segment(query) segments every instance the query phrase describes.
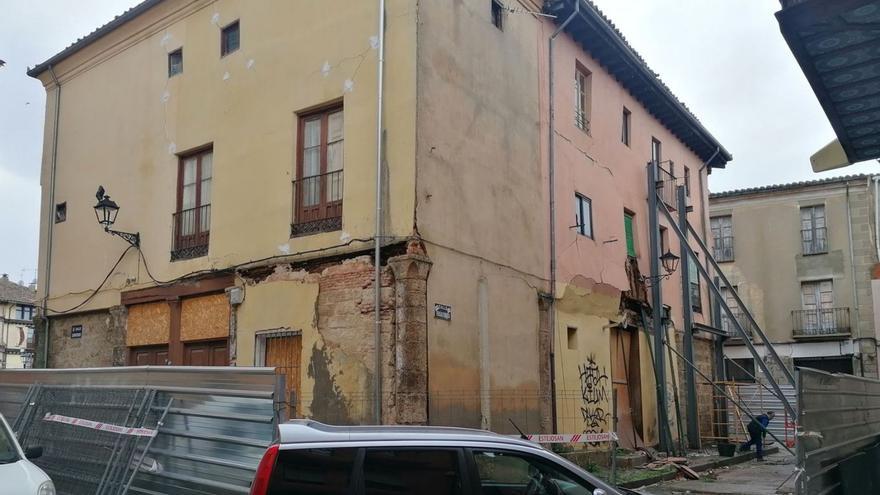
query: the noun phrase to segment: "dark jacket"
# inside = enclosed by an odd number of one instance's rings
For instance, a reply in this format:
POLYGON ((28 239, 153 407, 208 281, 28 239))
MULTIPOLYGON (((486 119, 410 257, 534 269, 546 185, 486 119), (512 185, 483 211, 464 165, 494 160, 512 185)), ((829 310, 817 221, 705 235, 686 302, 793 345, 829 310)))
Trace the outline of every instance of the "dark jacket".
POLYGON ((770 422, 770 418, 766 414, 762 414, 755 417, 749 424, 747 428, 749 433, 757 435, 757 434, 762 433, 766 436, 766 429, 770 422))

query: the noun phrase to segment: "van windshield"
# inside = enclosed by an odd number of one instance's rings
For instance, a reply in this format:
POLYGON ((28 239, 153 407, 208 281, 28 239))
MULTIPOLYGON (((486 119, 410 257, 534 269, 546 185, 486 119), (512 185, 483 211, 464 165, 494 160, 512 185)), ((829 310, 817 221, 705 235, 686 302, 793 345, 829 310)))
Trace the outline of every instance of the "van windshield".
POLYGON ((6 464, 16 462, 20 460, 18 451, 16 447, 14 438, 11 433, 6 427, 4 423, 0 420, 0 464, 6 464))

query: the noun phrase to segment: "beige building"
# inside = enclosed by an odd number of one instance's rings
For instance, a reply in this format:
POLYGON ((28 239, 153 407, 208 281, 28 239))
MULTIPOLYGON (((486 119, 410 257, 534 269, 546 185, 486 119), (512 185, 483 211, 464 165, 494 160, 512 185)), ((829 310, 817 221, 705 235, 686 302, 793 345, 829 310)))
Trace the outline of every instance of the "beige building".
MULTIPOLYGON (((878 376, 876 319, 872 286, 878 260, 876 193, 876 180, 869 176, 844 177, 718 193, 710 195, 710 223, 714 241, 714 255, 730 281, 787 365, 794 367, 801 366, 873 377, 878 376)), ((725 355, 754 375, 755 363, 740 339, 733 338, 725 344, 725 355)), ((727 287, 721 289, 746 331, 751 329, 727 287)), ((728 373, 735 379, 749 379, 739 366, 728 364, 728 373)), ((732 336, 736 333, 729 319, 724 315, 722 325, 732 336)))
POLYGON ((34 351, 34 317, 36 293, 33 283, 29 286, 11 281, 6 273, 0 276, 0 369, 11 368, 30 368, 33 363, 34 351))
MULTIPOLYGON (((380 32, 377 2, 338 0, 311 2, 220 0, 148 0, 30 71, 47 88, 40 264, 44 322, 39 359, 50 367, 141 365, 273 365, 286 376, 290 413, 335 422, 385 422, 450 424, 508 430, 510 418, 528 431, 608 432, 612 386, 626 393, 636 438, 656 443, 657 406, 649 336, 628 318, 648 299, 637 269, 648 272, 647 163, 664 161, 665 184, 686 183, 693 202, 692 224, 705 225, 706 175, 731 157, 632 50, 606 18, 586 1, 560 0, 546 3, 566 17, 577 1, 581 11, 558 39, 557 124, 557 176, 551 189, 548 160, 547 37, 562 23, 540 15, 542 2, 387 0, 385 36, 380 32), (137 250, 97 224, 93 205, 120 206, 108 231, 137 233, 137 250), (550 192, 555 191, 556 237, 551 238, 550 192), (556 284, 551 288, 551 259, 558 260, 556 284), (639 76, 624 85, 619 70, 639 76), (591 48, 591 29, 604 41, 591 48)), ((684 329, 680 279, 673 277, 663 287, 672 341, 684 329)), ((711 342, 704 338, 697 353, 710 373, 711 342)), ((708 304, 705 287, 690 283, 702 314, 708 304)), ((677 249, 677 241, 666 234, 663 249, 677 249)))

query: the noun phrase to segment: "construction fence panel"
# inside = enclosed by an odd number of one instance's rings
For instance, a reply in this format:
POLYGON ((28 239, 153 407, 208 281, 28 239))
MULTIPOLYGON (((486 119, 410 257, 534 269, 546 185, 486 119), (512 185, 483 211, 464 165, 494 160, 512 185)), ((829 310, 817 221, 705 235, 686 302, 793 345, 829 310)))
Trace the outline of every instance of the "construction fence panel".
POLYGON ((278 423, 286 419, 286 408, 282 402, 276 403, 277 392, 284 389, 283 379, 272 368, 196 367, 131 367, 125 368, 54 370, 0 370, 0 412, 15 420, 23 409, 29 416, 19 423, 31 425, 20 433, 28 446, 43 446, 47 453, 44 465, 62 474, 54 477, 59 494, 97 493, 87 489, 93 485, 69 480, 64 470, 70 456, 85 460, 91 459, 96 466, 87 472, 92 476, 103 458, 96 453, 102 449, 112 452, 111 438, 91 430, 82 433, 64 424, 43 425, 42 415, 50 413, 129 427, 124 421, 129 405, 122 394, 153 394, 143 407, 144 426, 154 425, 167 406, 167 414, 148 450, 145 441, 134 443, 127 456, 116 461, 123 471, 130 473, 134 462, 144 458, 128 493, 191 495, 216 494, 220 495, 247 494, 257 466, 265 449, 275 439, 278 423), (77 404, 65 409, 40 401, 39 394, 55 389, 72 391, 66 402, 77 404), (49 429, 57 429, 67 435, 52 435, 49 429), (23 407, 26 397, 31 408, 23 407))
MULTIPOLYGON (((841 466, 880 442, 880 381, 851 375, 835 374, 801 367, 798 371, 798 400, 800 416, 797 447, 798 465, 801 472, 797 484, 797 495, 845 494, 841 466)), ((876 466, 857 474, 862 484, 869 483, 876 466)))

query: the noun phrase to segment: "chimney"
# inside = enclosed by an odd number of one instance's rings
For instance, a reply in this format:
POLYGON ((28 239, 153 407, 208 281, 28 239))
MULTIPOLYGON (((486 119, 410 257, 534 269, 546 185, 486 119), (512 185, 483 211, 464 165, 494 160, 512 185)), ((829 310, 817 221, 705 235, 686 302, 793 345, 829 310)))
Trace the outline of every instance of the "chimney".
POLYGON ((7 281, 9 280, 8 275, 9 274, 3 273, 2 276, 2 280, 7 281))

